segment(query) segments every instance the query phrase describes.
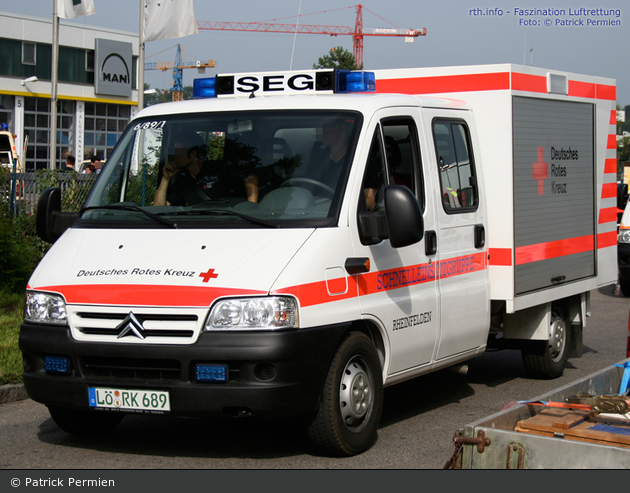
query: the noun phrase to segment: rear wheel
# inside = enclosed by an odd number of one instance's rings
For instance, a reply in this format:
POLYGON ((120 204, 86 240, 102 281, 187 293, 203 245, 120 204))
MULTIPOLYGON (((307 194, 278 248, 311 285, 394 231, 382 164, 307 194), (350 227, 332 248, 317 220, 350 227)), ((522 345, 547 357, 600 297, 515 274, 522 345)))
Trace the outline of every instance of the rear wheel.
POLYGON ((364 333, 354 332, 347 337, 338 350, 330 367, 323 391, 318 411, 308 427, 307 432, 312 443, 320 450, 328 455, 341 456, 352 456, 363 452, 371 447, 377 440, 377 429, 381 416, 383 397, 382 372, 379 358, 372 342, 364 333))
POLYGON ((549 379, 560 377, 563 373, 568 359, 570 331, 565 317, 562 311, 558 308, 553 308, 551 316, 550 338, 546 341, 530 341, 521 349, 523 361, 527 371, 536 378, 549 379))
POLYGON ((50 406, 48 408, 52 418, 59 428, 68 433, 81 436, 91 436, 105 433, 112 430, 122 421, 124 414, 119 412, 93 411, 72 409, 50 406))

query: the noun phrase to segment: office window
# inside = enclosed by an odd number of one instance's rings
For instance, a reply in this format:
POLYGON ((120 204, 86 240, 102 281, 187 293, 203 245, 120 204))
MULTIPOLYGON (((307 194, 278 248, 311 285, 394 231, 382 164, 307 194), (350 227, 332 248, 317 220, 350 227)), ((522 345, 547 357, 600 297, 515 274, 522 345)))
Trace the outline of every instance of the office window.
POLYGON ((32 42, 28 42, 22 41, 22 63, 28 65, 36 65, 36 44, 32 42))

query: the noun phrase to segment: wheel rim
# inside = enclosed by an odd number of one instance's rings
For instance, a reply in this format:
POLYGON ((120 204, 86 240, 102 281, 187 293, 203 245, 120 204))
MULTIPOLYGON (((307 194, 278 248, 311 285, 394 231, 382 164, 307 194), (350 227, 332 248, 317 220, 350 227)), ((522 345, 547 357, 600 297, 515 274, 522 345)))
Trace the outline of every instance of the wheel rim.
POLYGON ((340 389, 339 400, 342 419, 344 424, 350 431, 359 432, 364 428, 369 421, 374 401, 374 385, 372 376, 367 363, 361 356, 353 356, 348 362, 343 372, 340 384, 340 389))
POLYGON ((566 341, 566 325, 564 319, 556 314, 554 314, 552 318, 551 335, 549 341, 551 358, 555 363, 562 359, 565 349, 566 341))

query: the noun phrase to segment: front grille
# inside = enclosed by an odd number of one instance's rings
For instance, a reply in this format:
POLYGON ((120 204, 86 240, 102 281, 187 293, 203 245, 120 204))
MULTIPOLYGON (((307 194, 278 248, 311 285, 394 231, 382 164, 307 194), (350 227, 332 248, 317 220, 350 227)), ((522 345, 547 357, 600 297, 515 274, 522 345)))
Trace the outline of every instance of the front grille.
MULTIPOLYGON (((188 338, 194 335, 194 330, 144 330, 142 333, 143 336, 148 338, 155 337, 188 338)), ((91 328, 81 328, 80 330, 83 334, 90 335, 95 335, 118 336, 119 331, 113 329, 91 328)))
POLYGON ((206 309, 172 309, 145 307, 131 307, 127 309, 89 306, 69 306, 69 315, 72 334, 75 339, 80 341, 101 342, 114 342, 138 344, 191 344, 195 342, 202 328, 202 321, 205 317, 206 309))
POLYGON ((172 381, 179 381, 181 377, 181 370, 180 363, 175 360, 143 359, 121 358, 91 357, 87 357, 82 359, 82 366, 87 377, 103 377, 133 380, 172 381))

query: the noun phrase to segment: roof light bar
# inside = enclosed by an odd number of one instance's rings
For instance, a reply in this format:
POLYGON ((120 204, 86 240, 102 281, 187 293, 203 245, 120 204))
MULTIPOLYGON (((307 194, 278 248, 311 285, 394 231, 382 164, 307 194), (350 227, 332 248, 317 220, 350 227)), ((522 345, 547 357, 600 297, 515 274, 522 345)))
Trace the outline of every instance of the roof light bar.
POLYGON ((217 96, 216 91, 216 77, 207 78, 195 79, 193 82, 193 99, 213 98, 217 96))
POLYGON ((345 71, 338 70, 336 73, 335 93, 371 92, 376 90, 375 76, 374 72, 354 71, 345 71))
POLYGON ((371 92, 376 91, 375 76, 374 72, 354 71, 336 69, 319 71, 258 73, 234 75, 218 75, 212 78, 194 79, 193 94, 195 99, 225 96, 245 96, 268 95, 340 93, 371 92))

